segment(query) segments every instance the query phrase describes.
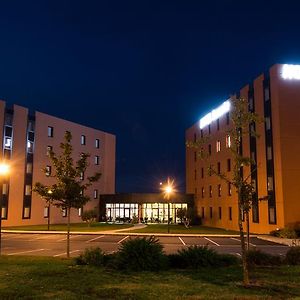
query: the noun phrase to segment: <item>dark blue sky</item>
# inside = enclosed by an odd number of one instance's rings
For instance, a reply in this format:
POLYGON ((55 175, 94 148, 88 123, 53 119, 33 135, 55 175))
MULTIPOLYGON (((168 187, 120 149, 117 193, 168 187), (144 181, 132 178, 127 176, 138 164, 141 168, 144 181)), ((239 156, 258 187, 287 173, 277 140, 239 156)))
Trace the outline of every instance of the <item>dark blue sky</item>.
POLYGON ((180 188, 184 188, 184 160, 185 147, 184 130, 198 120, 202 115, 274 63, 300 63, 300 23, 299 19, 300 1, 174 1, 148 1, 144 0, 134 1, 54 1, 4 1, 0 0, 0 97, 4 100, 114 133, 117 137, 117 192, 154 191, 158 188, 158 182, 170 176, 175 178, 180 188))

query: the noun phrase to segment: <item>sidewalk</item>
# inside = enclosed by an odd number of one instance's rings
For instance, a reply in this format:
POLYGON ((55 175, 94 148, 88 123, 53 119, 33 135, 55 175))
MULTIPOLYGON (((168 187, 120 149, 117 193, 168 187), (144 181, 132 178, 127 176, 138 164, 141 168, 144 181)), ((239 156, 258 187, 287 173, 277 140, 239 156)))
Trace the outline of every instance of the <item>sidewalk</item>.
POLYGON ((268 241, 280 244, 290 246, 288 247, 296 246, 300 246, 300 239, 291 239, 276 237, 268 235, 260 235, 256 237, 258 238, 267 241, 268 241))

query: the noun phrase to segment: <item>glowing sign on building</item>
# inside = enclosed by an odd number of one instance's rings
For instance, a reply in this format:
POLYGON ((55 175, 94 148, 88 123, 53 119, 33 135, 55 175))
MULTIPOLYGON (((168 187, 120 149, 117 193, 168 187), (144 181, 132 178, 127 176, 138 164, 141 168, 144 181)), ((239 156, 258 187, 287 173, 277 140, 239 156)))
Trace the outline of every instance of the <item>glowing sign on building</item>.
POLYGON ((293 79, 300 80, 300 65, 294 65, 284 64, 282 68, 282 78, 285 79, 293 79))
POLYGON ((221 117, 223 115, 230 111, 230 101, 228 100, 224 102, 223 103, 223 104, 213 110, 202 118, 200 120, 200 129, 201 129, 210 124, 214 121, 221 117))

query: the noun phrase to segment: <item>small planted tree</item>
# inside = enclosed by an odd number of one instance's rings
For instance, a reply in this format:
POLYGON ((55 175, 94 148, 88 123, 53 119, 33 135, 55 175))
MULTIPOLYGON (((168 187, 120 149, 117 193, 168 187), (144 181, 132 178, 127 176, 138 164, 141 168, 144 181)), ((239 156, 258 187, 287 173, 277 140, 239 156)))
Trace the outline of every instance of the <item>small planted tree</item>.
MULTIPOLYGON (((245 286, 249 285, 249 269, 246 257, 246 244, 243 225, 243 216, 246 216, 246 227, 249 247, 249 214, 252 204, 253 196, 255 189, 251 180, 251 170, 246 177, 244 173, 245 168, 255 165, 255 162, 249 157, 243 155, 242 150, 242 142, 243 136, 249 136, 250 133, 253 136, 257 136, 255 131, 250 132, 251 124, 256 123, 261 121, 261 118, 255 113, 249 111, 247 99, 242 98, 234 99, 230 99, 231 107, 231 117, 232 127, 227 132, 232 142, 230 148, 233 165, 233 170, 230 176, 215 170, 213 166, 210 166, 208 171, 211 175, 215 175, 234 187, 237 193, 238 218, 237 219, 240 234, 243 270, 243 281, 245 286)), ((208 155, 204 150, 204 146, 208 140, 207 136, 194 142, 187 141, 187 146, 198 149, 199 158, 207 159, 208 155)))
POLYGON ((92 176, 86 178, 86 180, 82 180, 82 176, 86 171, 88 167, 88 162, 89 154, 85 153, 81 153, 80 157, 75 163, 73 157, 72 136, 70 132, 66 131, 64 138, 64 142, 60 144, 61 153, 57 154, 50 150, 49 153, 49 158, 55 170, 53 177, 56 181, 54 184, 48 186, 39 182, 35 183, 33 190, 49 203, 67 212, 67 257, 70 257, 70 214, 72 208, 78 209, 83 207, 90 199, 85 193, 86 189, 99 179, 101 175, 100 173, 96 173, 92 176))
POLYGON ((91 209, 89 210, 84 210, 82 214, 81 219, 88 224, 89 228, 90 226, 97 218, 97 213, 96 209, 91 209))

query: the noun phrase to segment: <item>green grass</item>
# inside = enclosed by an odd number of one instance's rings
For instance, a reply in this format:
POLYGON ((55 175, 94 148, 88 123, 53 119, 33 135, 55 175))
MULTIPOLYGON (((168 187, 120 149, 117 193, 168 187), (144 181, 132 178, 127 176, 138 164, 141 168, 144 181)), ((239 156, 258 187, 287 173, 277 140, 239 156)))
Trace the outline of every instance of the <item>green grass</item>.
MULTIPOLYGON (((192 226, 189 228, 184 227, 186 226, 180 225, 170 225, 170 233, 177 234, 238 234, 238 232, 234 231, 224 230, 224 229, 208 227, 204 226, 192 226)), ((151 224, 147 226, 147 227, 139 229, 133 230, 130 232, 145 233, 167 233, 167 224, 151 224)))
MULTIPOLYGON (((127 228, 134 226, 131 224, 117 224, 97 223, 93 223, 90 227, 85 223, 78 223, 74 224, 71 224, 71 231, 79 231, 84 232, 93 231, 91 232, 104 231, 115 230, 127 228)), ((30 226, 24 226, 6 227, 2 229, 17 230, 24 230, 33 231, 37 230, 38 231, 47 230, 47 225, 34 225, 30 226)), ((50 230, 53 231, 66 231, 67 229, 67 225, 65 224, 52 224, 54 225, 50 225, 50 230)))
POLYGON ((87 266, 75 266, 71 260, 40 257, 15 257, 1 256, 0 261, 0 299, 167 299, 259 299, 288 299, 300 297, 300 266, 294 267, 287 266, 268 268, 257 268, 251 272, 252 286, 246 289, 241 284, 242 275, 240 267, 205 269, 197 271, 180 270, 166 271, 156 273, 152 272, 126 273, 87 266))

